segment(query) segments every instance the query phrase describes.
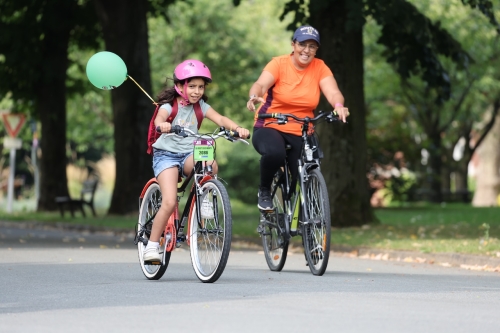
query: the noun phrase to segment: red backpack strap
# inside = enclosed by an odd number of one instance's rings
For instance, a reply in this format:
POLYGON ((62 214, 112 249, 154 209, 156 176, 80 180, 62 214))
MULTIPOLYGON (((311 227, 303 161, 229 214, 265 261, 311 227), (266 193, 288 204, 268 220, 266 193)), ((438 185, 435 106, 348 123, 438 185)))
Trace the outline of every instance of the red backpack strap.
POLYGON ((173 100, 172 110, 170 114, 166 120, 166 122, 172 123, 176 116, 178 112, 178 107, 177 100, 175 97, 173 100))
MULTIPOLYGON (((204 118, 202 110, 200 105, 199 102, 198 102, 193 105, 193 106, 197 120, 197 128, 199 129, 204 118)), ((177 100, 175 97, 173 101, 172 111, 166 121, 170 123, 172 123, 178 112, 178 107, 177 100)))
POLYGON ((197 125, 198 131, 200 127, 204 117, 203 118, 203 113, 200 105, 199 102, 197 102, 193 105, 194 109, 198 124, 197 125))
POLYGON ((157 115, 159 109, 161 105, 160 104, 156 104, 156 108, 154 112, 152 119, 151 117, 148 133, 148 145, 147 152, 148 154, 152 154, 152 146, 160 135, 160 133, 156 132, 156 127, 154 123, 154 121, 157 115))

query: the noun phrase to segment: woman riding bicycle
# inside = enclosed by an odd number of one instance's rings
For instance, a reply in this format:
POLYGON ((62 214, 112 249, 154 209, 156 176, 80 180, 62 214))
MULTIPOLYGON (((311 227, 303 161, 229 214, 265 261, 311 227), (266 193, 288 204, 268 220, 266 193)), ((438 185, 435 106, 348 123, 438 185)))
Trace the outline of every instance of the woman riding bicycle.
POLYGON ((246 107, 251 111, 255 111, 255 104, 262 103, 255 115, 254 130, 252 141, 257 152, 261 155, 260 166, 260 183, 258 195, 258 207, 262 210, 273 210, 270 188, 274 176, 287 156, 293 180, 297 175, 297 161, 300 157, 301 145, 301 125, 292 121, 284 125, 279 125, 257 118, 257 114, 270 113, 287 113, 294 114, 299 117, 314 117, 313 111, 318 105, 321 91, 344 123, 349 114, 348 109, 343 106, 344 98, 330 69, 322 60, 315 58, 316 52, 320 45, 320 37, 318 31, 310 26, 302 26, 295 31, 292 41, 292 53, 273 58, 266 66, 258 79, 249 90, 249 99, 246 107), (286 154, 286 144, 291 145, 292 149, 286 154))
MULTIPOLYGON (((239 126, 227 117, 221 115, 206 103, 208 97, 204 94, 206 85, 212 81, 208 67, 198 60, 185 60, 176 67, 173 75, 174 87, 167 88, 159 94, 158 101, 161 105, 153 124, 164 133, 168 133, 174 124, 185 127, 196 133, 199 127, 198 113, 201 112, 200 119, 207 118, 219 126, 238 132, 240 137, 245 138, 249 136, 249 131, 239 126), (174 119, 168 119, 173 114, 173 110, 177 110, 174 119)), ((159 241, 168 220, 174 209, 177 199, 177 186, 179 173, 187 176, 193 169, 194 164, 193 155, 193 137, 188 137, 161 135, 153 145, 153 169, 161 190, 162 198, 161 206, 155 218, 148 243, 144 253, 144 261, 162 260, 159 251, 159 241)), ((217 173, 217 165, 214 160, 212 165, 214 173, 217 173)))

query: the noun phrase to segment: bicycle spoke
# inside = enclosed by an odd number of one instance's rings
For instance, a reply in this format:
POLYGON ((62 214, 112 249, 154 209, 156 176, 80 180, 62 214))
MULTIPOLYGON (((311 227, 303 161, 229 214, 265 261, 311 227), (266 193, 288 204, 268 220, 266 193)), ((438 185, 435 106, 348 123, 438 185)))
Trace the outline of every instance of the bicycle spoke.
POLYGON ((319 170, 315 169, 310 171, 306 189, 306 206, 308 219, 304 223, 303 228, 304 246, 306 253, 306 258, 309 264, 311 271, 316 275, 322 275, 326 269, 328 262, 330 247, 330 215, 326 185, 322 176, 319 170))

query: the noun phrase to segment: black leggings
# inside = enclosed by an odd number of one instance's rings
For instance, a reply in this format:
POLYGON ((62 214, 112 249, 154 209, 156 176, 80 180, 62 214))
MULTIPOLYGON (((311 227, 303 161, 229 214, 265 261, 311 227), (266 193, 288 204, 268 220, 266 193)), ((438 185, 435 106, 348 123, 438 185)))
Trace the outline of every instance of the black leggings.
POLYGON ((296 179, 298 171, 297 161, 299 160, 302 144, 302 138, 299 136, 281 132, 275 129, 269 128, 254 128, 252 139, 253 146, 261 156, 260 163, 260 186, 270 188, 274 176, 277 171, 282 165, 286 156, 289 164, 292 175, 292 179, 296 179), (285 146, 286 144, 290 144, 292 148, 287 154, 285 146))

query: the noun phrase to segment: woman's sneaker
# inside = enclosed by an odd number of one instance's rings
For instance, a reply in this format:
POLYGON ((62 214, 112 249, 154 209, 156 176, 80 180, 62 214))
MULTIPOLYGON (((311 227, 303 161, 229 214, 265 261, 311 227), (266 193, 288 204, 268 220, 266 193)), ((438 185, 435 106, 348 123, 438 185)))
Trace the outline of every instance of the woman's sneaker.
POLYGON ((258 198, 258 208, 261 210, 273 210, 273 205, 272 201, 271 192, 269 188, 263 187, 259 187, 258 198))
POLYGON ((155 262, 160 261, 162 260, 162 256, 159 252, 159 247, 152 247, 148 248, 146 247, 143 254, 143 261, 146 262, 155 262))

